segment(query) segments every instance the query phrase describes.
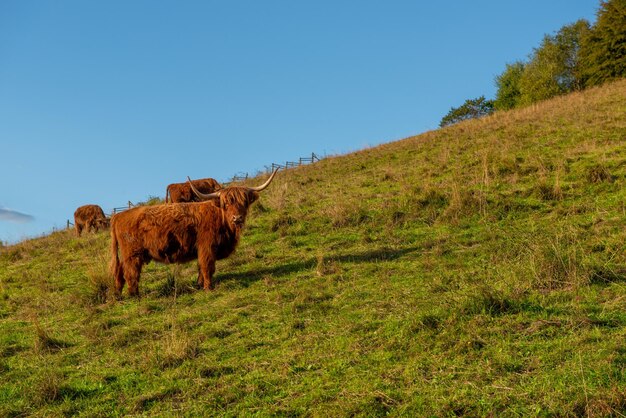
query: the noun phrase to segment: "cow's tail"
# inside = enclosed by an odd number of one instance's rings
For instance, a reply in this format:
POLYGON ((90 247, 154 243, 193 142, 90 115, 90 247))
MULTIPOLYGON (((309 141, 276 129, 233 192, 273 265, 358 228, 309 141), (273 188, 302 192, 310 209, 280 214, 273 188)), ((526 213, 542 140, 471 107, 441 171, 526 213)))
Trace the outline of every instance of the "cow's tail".
POLYGON ((111 260, 109 268, 110 269, 110 273, 115 279, 120 276, 118 276, 119 269, 121 268, 118 253, 118 240, 114 223, 112 221, 110 230, 111 236, 111 260))

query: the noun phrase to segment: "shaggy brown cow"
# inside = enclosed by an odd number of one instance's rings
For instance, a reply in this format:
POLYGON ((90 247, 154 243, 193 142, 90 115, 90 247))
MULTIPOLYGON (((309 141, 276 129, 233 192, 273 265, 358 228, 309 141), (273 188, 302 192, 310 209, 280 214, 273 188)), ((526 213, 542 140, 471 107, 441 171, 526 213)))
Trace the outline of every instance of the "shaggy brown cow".
MULTIPOLYGON (((171 203, 194 202, 200 201, 193 192, 188 182, 183 183, 174 183, 167 186, 166 191, 165 203, 171 203)), ((209 178, 193 180, 191 182, 196 188, 199 191, 206 194, 214 192, 221 189, 222 187, 215 179, 209 178)))
POLYGON ((89 204, 91 205, 85 205, 77 208, 74 214, 74 223, 77 236, 80 236, 84 228, 88 232, 93 228, 97 233, 100 228, 107 228, 109 225, 109 220, 105 215, 101 207, 97 205, 89 204))
POLYGON ((131 296, 138 296, 138 283, 143 265, 153 260, 165 263, 184 263, 198 258, 199 275, 198 282, 205 289, 212 289, 214 285, 213 278, 216 260, 228 257, 234 250, 238 243, 247 214, 249 206, 257 200, 260 192, 268 186, 278 170, 275 170, 263 185, 256 187, 229 187, 210 194, 202 194, 192 184, 191 188, 203 202, 164 204, 160 205, 136 207, 112 216, 111 231, 111 272, 115 279, 116 293, 120 295, 125 283, 128 282, 128 291, 131 296))

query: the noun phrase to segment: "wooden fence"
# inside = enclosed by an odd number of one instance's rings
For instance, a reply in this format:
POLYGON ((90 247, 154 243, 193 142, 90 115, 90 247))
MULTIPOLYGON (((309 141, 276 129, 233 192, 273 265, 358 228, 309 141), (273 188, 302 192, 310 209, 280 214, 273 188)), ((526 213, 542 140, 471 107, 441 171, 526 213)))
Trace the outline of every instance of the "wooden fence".
MULTIPOLYGON (((314 153, 311 153, 311 157, 301 157, 296 161, 287 161, 283 164, 276 163, 272 163, 271 166, 266 166, 268 172, 272 172, 276 169, 287 169, 299 166, 306 164, 311 164, 315 162, 320 161, 322 158, 314 153)), ((233 176, 231 182, 243 181, 248 179, 250 177, 248 173, 243 173, 243 175, 237 175, 233 176)))
POLYGON ((242 176, 236 175, 235 174, 232 178, 231 182, 244 181, 248 179, 249 177, 248 173, 246 173, 242 176))
POLYGON ((112 213, 108 215, 109 217, 115 214, 131 208, 134 206, 136 206, 130 201, 129 200, 127 206, 121 207, 117 207, 112 209, 112 213))
POLYGON ((311 157, 300 157, 298 161, 286 161, 284 165, 276 163, 272 163, 270 171, 274 171, 277 168, 282 168, 286 169, 302 165, 304 164, 313 163, 322 159, 314 153, 311 153, 311 157))

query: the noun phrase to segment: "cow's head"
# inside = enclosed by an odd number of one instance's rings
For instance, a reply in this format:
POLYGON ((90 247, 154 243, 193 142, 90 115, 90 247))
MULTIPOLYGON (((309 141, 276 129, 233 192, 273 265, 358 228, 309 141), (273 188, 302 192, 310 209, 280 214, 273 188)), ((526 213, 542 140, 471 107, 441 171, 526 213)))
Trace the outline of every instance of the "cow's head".
POLYGON ((100 218, 96 221, 99 228, 101 228, 105 229, 110 227, 110 218, 100 218))
POLYGON ((259 197, 259 192, 265 189, 272 181, 278 169, 276 169, 264 184, 256 187, 244 187, 238 186, 228 187, 209 194, 205 194, 198 191, 194 186, 188 176, 188 183, 196 196, 203 201, 212 200, 222 211, 222 219, 229 224, 232 229, 239 229, 244 225, 248 210, 251 204, 255 202, 259 197))

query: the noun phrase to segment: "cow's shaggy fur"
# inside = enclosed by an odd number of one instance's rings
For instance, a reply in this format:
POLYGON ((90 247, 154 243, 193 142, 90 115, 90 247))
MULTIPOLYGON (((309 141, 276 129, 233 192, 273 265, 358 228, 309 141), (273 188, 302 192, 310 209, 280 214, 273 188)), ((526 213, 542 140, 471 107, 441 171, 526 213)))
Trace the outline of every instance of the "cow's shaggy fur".
POLYGON ((205 289, 212 289, 214 285, 213 277, 216 260, 228 257, 236 248, 250 205, 258 199, 258 192, 242 187, 230 187, 219 191, 219 199, 195 203, 177 203, 137 207, 113 216, 111 224, 111 271, 115 279, 116 292, 120 295, 125 283, 127 283, 129 294, 135 296, 139 293, 138 285, 142 266, 152 260, 165 263, 183 263, 198 259, 198 283, 205 289))
POLYGON ((74 214, 74 224, 77 236, 80 236, 84 229, 88 232, 92 229, 97 232, 98 232, 100 228, 107 228, 109 225, 109 220, 105 215, 101 207, 97 205, 91 204, 89 205, 85 205, 77 208, 74 214))
MULTIPOLYGON (((197 202, 199 200, 193 192, 188 182, 183 183, 174 183, 167 186, 166 191, 165 203, 197 202)), ((199 191, 206 194, 220 190, 222 187, 214 178, 206 178, 204 179, 192 180, 194 186, 199 191)))

